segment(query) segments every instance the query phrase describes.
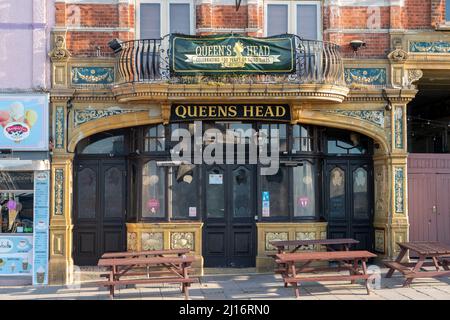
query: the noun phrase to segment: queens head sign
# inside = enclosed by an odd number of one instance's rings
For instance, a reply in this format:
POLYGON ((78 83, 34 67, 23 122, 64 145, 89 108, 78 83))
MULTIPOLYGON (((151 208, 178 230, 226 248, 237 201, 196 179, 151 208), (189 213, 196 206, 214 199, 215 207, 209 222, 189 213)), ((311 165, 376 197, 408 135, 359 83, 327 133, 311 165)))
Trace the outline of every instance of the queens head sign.
POLYGON ((172 74, 179 75, 195 75, 199 73, 209 75, 229 73, 243 74, 260 73, 291 73, 295 72, 295 56, 294 39, 292 35, 286 35, 264 38, 256 38, 232 35, 227 35, 205 36, 201 37, 173 34, 170 39, 171 46, 170 55, 170 66, 172 74))

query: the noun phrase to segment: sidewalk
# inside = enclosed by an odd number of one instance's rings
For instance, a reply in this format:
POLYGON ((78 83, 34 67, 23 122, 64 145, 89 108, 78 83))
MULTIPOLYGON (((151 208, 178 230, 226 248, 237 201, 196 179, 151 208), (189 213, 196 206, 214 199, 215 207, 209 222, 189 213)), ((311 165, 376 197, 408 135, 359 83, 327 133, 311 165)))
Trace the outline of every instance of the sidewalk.
MULTIPOLYGON (((345 282, 307 283, 301 286, 301 300, 412 300, 416 299, 439 300, 450 300, 450 278, 432 279, 421 279, 415 280, 410 288, 402 288, 403 278, 396 273, 391 279, 384 279, 387 269, 382 269, 381 288, 372 290, 371 295, 367 295, 365 288, 361 283, 353 284, 345 282)), ((295 299, 292 287, 284 288, 280 276, 272 274, 243 274, 239 275, 208 275, 201 278, 201 283, 193 284, 190 290, 190 295, 192 300, 240 299, 244 300, 265 299, 295 299)), ((42 288, 37 288, 29 286, 16 286, 0 287, 0 299, 8 300, 15 299, 67 299, 100 300, 109 299, 108 291, 104 288, 95 287, 91 282, 83 282, 80 288, 64 286, 50 286, 42 288)), ((151 300, 184 299, 177 285, 151 285, 139 286, 118 289, 116 299, 142 299, 151 300)))

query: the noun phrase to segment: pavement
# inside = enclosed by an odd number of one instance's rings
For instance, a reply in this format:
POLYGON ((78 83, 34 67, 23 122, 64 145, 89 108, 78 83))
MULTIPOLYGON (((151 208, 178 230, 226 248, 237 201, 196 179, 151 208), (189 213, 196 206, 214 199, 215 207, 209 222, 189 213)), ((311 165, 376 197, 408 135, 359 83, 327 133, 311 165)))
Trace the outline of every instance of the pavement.
MULTIPOLYGON (((362 283, 351 284, 347 281, 321 282, 306 283, 301 285, 301 300, 450 300, 450 281, 448 277, 433 279, 416 279, 410 287, 405 289, 402 285, 404 278, 397 273, 389 280, 384 277, 388 269, 381 269, 381 277, 376 281, 371 294, 367 295, 365 287, 362 283)), ((280 276, 272 273, 262 274, 252 273, 247 270, 234 274, 211 274, 211 272, 200 278, 200 283, 193 284, 190 290, 190 296, 192 300, 262 300, 266 299, 273 300, 281 299, 296 300, 292 287, 285 288, 280 276)), ((110 300, 107 288, 99 288, 92 282, 96 279, 81 280, 81 285, 36 287, 28 286, 0 286, 0 300, 28 299, 57 300, 110 300)), ((166 284, 152 284, 118 288, 115 299, 120 300, 176 300, 182 300, 184 297, 178 285, 166 284)))

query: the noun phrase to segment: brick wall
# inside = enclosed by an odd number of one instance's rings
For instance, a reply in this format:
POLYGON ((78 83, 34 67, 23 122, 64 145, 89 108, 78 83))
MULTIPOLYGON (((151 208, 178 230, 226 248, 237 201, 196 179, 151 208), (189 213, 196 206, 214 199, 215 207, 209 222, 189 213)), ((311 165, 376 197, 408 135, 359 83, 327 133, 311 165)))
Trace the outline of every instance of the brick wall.
MULTIPOLYGON (((389 41, 389 30, 414 29, 431 29, 443 23, 445 19, 445 0, 405 0, 404 6, 384 6, 385 1, 373 0, 380 2, 380 6, 337 6, 334 1, 328 1, 323 7, 323 38, 337 43, 341 45, 346 56, 353 57, 353 52, 348 43, 354 39, 361 39, 367 43, 367 47, 360 51, 360 56, 374 58, 385 57, 390 48, 389 41)), ((68 4, 57 2, 56 7, 56 27, 62 29, 68 27, 67 38, 67 46, 73 55, 97 55, 97 47, 101 48, 101 54, 111 54, 106 42, 117 36, 122 40, 134 39, 135 11, 134 5, 125 3, 97 4, 68 4)), ((244 2, 237 12, 229 0, 224 4, 217 0, 200 2, 196 6, 196 29, 198 34, 209 34, 232 31, 245 33, 252 36, 262 36, 264 32, 264 8, 261 1, 244 2)))

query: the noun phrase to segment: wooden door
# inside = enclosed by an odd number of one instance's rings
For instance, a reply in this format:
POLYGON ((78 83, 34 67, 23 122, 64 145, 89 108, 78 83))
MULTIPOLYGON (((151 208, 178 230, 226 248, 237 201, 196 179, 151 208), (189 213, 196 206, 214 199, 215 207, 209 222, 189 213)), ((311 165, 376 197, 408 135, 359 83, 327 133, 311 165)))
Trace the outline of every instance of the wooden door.
POLYGON ((256 244, 255 223, 254 217, 256 212, 255 171, 255 166, 243 165, 232 165, 221 166, 206 166, 203 177, 204 199, 204 218, 203 249, 204 263, 206 267, 251 267, 255 265, 256 244))
POLYGON ((328 224, 328 238, 352 238, 361 242, 354 248, 359 249, 372 250, 373 244, 373 177, 371 164, 367 161, 353 160, 327 160, 325 167, 325 207, 328 224))
POLYGON ((437 199, 436 210, 435 214, 437 215, 437 237, 439 242, 450 244, 450 174, 437 174, 437 199))
POLYGON ((126 247, 126 229, 125 225, 126 209, 126 170, 125 161, 119 160, 76 160, 74 176, 74 213, 73 217, 74 229, 73 252, 75 265, 96 265, 101 255, 105 252, 124 251, 126 247))

